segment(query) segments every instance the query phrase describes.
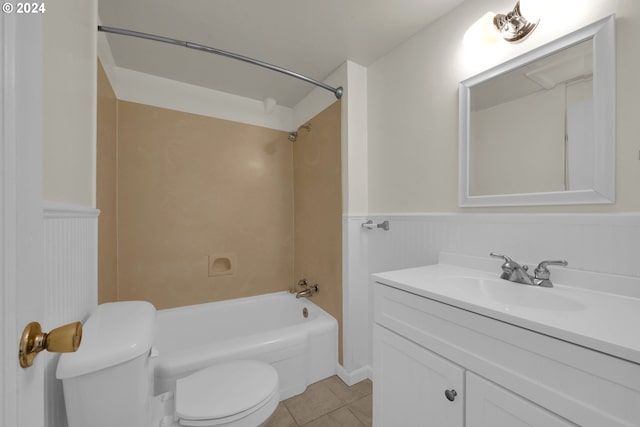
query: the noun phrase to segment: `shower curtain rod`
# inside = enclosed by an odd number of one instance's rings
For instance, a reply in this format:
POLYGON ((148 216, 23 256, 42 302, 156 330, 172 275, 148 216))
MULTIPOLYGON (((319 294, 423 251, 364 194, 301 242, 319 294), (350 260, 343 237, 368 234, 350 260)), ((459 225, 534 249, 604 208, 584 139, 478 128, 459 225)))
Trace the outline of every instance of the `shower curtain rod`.
POLYGON ((227 57, 252 64, 278 72, 304 81, 320 87, 333 93, 338 100, 343 96, 343 88, 339 87, 335 88, 317 80, 278 66, 235 53, 195 43, 135 31, 99 25, 98 31, 135 37, 181 46, 192 49, 206 52, 227 57))

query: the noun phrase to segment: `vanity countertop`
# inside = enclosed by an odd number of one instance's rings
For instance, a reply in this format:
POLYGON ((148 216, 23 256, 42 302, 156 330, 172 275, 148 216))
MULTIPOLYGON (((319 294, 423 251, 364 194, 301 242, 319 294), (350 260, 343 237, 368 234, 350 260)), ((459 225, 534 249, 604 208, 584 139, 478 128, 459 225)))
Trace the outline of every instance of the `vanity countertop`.
POLYGON ((442 263, 438 264, 374 274, 376 282, 511 324, 640 364, 640 298, 555 283, 553 288, 544 288, 513 283, 499 278, 500 270, 491 273, 482 270, 442 263))

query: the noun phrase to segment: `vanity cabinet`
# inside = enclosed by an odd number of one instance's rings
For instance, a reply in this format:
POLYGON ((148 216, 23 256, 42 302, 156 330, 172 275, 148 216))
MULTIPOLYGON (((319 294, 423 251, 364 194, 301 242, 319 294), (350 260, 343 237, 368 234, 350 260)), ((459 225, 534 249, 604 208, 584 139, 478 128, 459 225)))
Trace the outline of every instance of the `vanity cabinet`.
POLYGON ((374 422, 375 426, 416 426, 463 427, 466 407, 466 427, 529 427, 533 426, 556 427, 576 426, 528 401, 470 372, 465 372, 463 368, 376 324, 374 330, 374 364, 380 369, 376 369, 374 394, 376 401, 374 422))
POLYGON ((431 425, 441 427, 463 427, 464 409, 464 369, 452 363, 382 327, 376 326, 374 332, 374 363, 380 368, 376 371, 374 392, 376 401, 382 403, 376 407, 375 426, 402 426, 407 427, 431 425))
POLYGON ((415 426, 522 427, 640 427, 640 365, 636 363, 525 328, 457 307, 451 301, 443 302, 398 287, 396 282, 383 283, 384 277, 376 277, 374 296, 373 370, 374 374, 373 423, 375 427, 415 426), (445 391, 456 390, 453 401, 448 400, 445 391))
POLYGON ((467 420, 466 427, 529 427, 533 426, 556 427, 573 427, 577 426, 524 399, 470 372, 466 372, 466 414, 467 420))

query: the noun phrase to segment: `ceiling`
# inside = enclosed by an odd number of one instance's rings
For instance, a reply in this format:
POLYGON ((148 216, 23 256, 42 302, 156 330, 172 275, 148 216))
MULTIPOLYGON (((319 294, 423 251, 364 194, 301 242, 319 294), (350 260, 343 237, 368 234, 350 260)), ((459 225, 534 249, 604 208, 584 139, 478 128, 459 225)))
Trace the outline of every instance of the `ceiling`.
MULTIPOLYGON (((283 67, 321 81, 348 59, 366 67, 399 44, 462 2, 464 0, 179 0, 99 0, 99 15, 102 25, 128 29, 201 44, 237 53, 283 67)), ((172 45, 108 33, 107 37, 116 66, 259 100, 274 98, 279 105, 293 107, 315 87, 309 84, 276 72, 231 59, 172 45)))

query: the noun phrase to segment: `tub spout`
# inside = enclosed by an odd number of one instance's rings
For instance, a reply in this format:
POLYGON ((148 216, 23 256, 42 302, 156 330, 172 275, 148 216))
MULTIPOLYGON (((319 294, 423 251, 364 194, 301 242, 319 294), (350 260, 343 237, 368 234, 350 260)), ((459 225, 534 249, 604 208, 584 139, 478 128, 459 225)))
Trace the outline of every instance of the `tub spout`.
POLYGON ((303 297, 307 298, 312 296, 312 293, 310 289, 306 289, 296 292, 296 298, 298 299, 303 297))
POLYGON ((319 288, 317 284, 316 284, 312 286, 306 286, 303 290, 296 292, 296 298, 303 298, 301 297, 307 298, 311 297, 314 294, 319 292, 319 288))

